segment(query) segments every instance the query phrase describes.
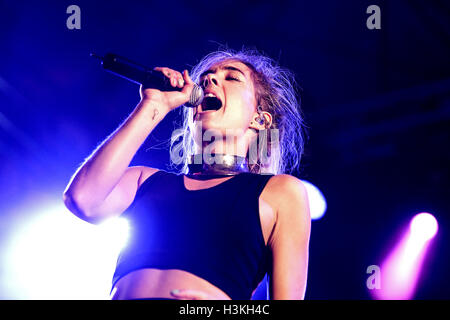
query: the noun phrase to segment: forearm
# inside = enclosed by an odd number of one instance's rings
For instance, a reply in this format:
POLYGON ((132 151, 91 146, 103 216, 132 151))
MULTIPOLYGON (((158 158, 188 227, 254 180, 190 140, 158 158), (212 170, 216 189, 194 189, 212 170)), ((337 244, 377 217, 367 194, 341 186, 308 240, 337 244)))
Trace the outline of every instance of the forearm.
POLYGON ((92 154, 86 159, 73 176, 64 193, 65 197, 70 197, 81 207, 90 207, 95 206, 102 202, 109 194, 125 172, 134 156, 148 136, 167 113, 166 109, 156 103, 140 102, 138 105, 122 124, 96 148, 92 154))

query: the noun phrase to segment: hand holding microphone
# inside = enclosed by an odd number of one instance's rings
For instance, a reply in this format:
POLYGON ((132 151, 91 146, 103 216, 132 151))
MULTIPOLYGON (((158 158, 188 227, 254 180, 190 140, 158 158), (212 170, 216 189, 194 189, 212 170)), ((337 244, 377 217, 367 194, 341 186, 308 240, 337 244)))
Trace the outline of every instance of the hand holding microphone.
MULTIPOLYGON (((140 88, 140 93, 141 101, 146 102, 157 102, 167 107, 169 111, 174 109, 184 104, 189 107, 196 107, 190 101, 195 98, 194 90, 196 85, 190 78, 187 70, 183 71, 183 74, 173 69, 157 67, 154 70, 159 73, 164 77, 164 81, 166 81, 163 88, 154 88, 157 86, 151 86, 142 84, 140 88)), ((197 87, 201 90, 201 94, 203 95, 203 90, 199 87, 197 87)))
POLYGON ((141 85, 141 100, 150 100, 157 101, 164 104, 171 110, 183 104, 189 107, 195 107, 202 102, 204 95, 202 88, 200 87, 191 80, 186 69, 182 74, 170 68, 163 68, 157 67, 152 70, 146 67, 114 54, 108 53, 103 58, 91 53, 91 56, 98 58, 102 61, 102 65, 104 69, 114 74, 141 85))

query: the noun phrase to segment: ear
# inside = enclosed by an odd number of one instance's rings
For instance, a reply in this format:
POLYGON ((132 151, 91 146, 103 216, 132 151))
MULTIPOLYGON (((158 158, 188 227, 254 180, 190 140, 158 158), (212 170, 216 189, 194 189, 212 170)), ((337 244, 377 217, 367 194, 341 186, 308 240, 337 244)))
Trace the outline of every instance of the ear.
POLYGON ((260 111, 260 113, 256 112, 253 114, 252 119, 249 125, 249 127, 258 131, 260 130, 269 129, 272 124, 273 119, 272 115, 268 112, 264 111, 260 111))

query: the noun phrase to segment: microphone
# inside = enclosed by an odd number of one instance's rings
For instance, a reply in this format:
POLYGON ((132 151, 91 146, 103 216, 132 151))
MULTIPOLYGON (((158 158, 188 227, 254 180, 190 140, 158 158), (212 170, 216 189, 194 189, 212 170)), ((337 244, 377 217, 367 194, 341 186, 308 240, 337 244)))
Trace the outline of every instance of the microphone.
MULTIPOLYGON (((176 87, 172 87, 170 83, 170 79, 164 76, 161 72, 155 71, 146 67, 112 53, 107 53, 103 58, 93 53, 89 55, 100 60, 104 69, 116 75, 143 86, 146 88, 151 88, 163 91, 180 91, 183 89, 176 87)), ((188 107, 195 107, 201 103, 204 97, 204 93, 202 88, 196 84, 195 84, 190 96, 189 100, 185 105, 188 107)))

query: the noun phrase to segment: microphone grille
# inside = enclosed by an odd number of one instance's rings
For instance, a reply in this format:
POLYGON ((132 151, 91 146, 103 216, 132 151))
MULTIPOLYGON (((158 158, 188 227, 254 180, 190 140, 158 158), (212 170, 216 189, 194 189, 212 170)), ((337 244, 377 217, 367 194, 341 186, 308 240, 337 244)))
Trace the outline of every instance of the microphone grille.
POLYGON ((201 103, 204 97, 204 92, 202 88, 196 84, 194 84, 194 87, 191 93, 190 98, 186 106, 191 107, 195 107, 201 103))

